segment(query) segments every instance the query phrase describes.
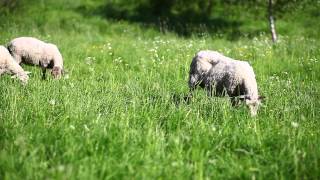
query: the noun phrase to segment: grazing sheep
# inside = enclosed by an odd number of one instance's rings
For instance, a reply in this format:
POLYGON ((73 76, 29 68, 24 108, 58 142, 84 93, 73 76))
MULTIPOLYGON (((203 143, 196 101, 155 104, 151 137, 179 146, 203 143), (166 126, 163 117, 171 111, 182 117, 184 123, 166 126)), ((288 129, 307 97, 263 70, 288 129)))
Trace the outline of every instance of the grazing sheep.
POLYGON ((41 66, 43 74, 43 78, 45 79, 46 69, 52 69, 51 74, 55 79, 59 79, 63 72, 63 58, 56 45, 48 43, 46 43, 35 38, 29 37, 21 37, 14 39, 9 43, 8 42, 7 48, 14 58, 19 64, 22 63, 41 66))
POLYGON ((20 65, 13 59, 9 52, 4 46, 0 46, 0 76, 5 73, 13 75, 19 79, 23 84, 27 84, 27 82, 29 78, 27 74, 29 73, 25 71, 24 71, 20 65))
POLYGON ((256 116, 262 97, 258 95, 257 85, 254 72, 252 68, 248 62, 241 61, 232 59, 221 54, 219 52, 206 50, 198 52, 195 57, 194 57, 190 66, 189 81, 190 94, 195 89, 197 85, 207 90, 209 96, 215 95, 216 96, 223 96, 227 94, 231 99, 232 105, 237 105, 239 102, 239 100, 245 101, 246 105, 249 106, 250 110, 252 116, 256 116))

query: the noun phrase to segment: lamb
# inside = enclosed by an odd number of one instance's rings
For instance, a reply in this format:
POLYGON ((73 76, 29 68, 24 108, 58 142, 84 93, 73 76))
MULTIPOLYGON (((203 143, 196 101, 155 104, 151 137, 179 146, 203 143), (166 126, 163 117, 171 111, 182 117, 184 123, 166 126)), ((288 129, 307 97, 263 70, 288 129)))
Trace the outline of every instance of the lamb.
POLYGON ((4 46, 0 46, 0 76, 5 73, 13 75, 19 79, 24 85, 27 84, 28 78, 29 80, 28 73, 29 72, 24 71, 20 65, 16 62, 10 54, 8 50, 4 46))
POLYGON ((55 79, 59 79, 63 72, 63 58, 56 45, 50 43, 46 43, 38 39, 31 37, 21 37, 14 39, 8 43, 7 47, 12 56, 13 56, 17 63, 21 63, 40 66, 42 68, 43 78, 44 80, 46 73, 46 69, 52 69, 51 74, 55 79))
POLYGON ((250 66, 248 62, 231 59, 216 51, 205 50, 197 53, 193 59, 191 65, 190 64, 189 81, 190 95, 192 95, 192 91, 199 85, 201 87, 206 89, 209 96, 215 95, 216 96, 223 96, 228 95, 233 105, 238 105, 240 101, 238 100, 244 101, 249 108, 252 116, 256 116, 259 107, 261 103, 263 97, 258 95, 257 83, 255 78, 255 74, 252 67, 250 66))

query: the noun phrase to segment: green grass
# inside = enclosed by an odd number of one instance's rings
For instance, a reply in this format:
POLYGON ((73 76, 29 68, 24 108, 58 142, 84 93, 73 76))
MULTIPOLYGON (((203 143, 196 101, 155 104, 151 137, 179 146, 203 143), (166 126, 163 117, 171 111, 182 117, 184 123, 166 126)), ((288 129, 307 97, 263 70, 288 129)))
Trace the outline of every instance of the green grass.
MULTIPOLYGON (((99 16, 86 16, 75 10, 83 3, 93 3, 88 1, 61 4, 62 1, 39 1, 38 7, 23 6, 21 14, 1 16, 0 35, 0 44, 4 44, 14 37, 23 36, 34 36, 58 45, 64 57, 68 78, 57 81, 51 79, 41 80, 41 71, 38 67, 22 66, 27 70, 32 72, 28 85, 24 87, 8 76, 1 76, 0 81, 0 179, 192 179, 320 179, 320 88, 320 50, 319 37, 299 36, 281 34, 278 45, 272 45, 268 35, 258 35, 252 38, 242 37, 234 41, 208 34, 201 36, 182 37, 172 32, 161 34, 157 28, 125 21, 112 21, 99 16), (246 60, 252 64, 256 73, 260 93, 267 97, 256 118, 251 118, 246 107, 232 108, 227 98, 208 98, 203 90, 197 90, 195 97, 189 105, 181 100, 188 91, 187 83, 189 67, 192 57, 196 52, 203 49, 214 49, 234 58, 246 60)), ((294 30, 295 23, 291 24, 285 20, 279 20, 280 30, 307 32, 311 29, 294 30)), ((251 29, 251 24, 242 28, 251 29)))

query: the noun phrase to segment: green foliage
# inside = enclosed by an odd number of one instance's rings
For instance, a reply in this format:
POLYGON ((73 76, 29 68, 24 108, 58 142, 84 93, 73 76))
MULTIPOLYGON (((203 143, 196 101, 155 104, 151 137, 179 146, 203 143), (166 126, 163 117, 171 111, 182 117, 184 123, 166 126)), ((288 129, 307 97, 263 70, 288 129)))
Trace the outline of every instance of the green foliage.
MULTIPOLYGON (((131 1, 116 0, 101 3, 97 6, 82 5, 79 11, 89 16, 98 15, 110 20, 117 21, 122 20, 135 23, 139 23, 143 26, 151 26, 157 28, 163 33, 174 32, 182 36, 188 36, 197 35, 201 36, 205 33, 216 35, 222 35, 227 36, 230 40, 236 39, 240 36, 246 36, 253 37, 261 33, 269 33, 267 6, 267 2, 262 0, 242 1, 235 1, 231 0, 223 1, 215 0, 217 1, 202 0, 190 1, 186 0, 164 1, 141 0, 137 1, 131 1)), ((320 20, 319 15, 320 3, 311 0, 297 1, 286 1, 278 0, 274 2, 274 13, 276 21, 276 27, 278 20, 280 25, 279 29, 280 33, 291 35, 306 35, 319 36, 319 31, 313 30, 318 28, 320 20), (308 21, 300 20, 302 19, 308 19, 308 21), (309 31, 307 34, 303 31, 309 31), (281 26, 285 24, 285 27, 281 26)))
MULTIPOLYGON (((13 38, 21 36, 32 36, 57 44, 63 55, 68 76, 58 81, 51 79, 41 80, 41 70, 36 67, 23 65, 24 69, 32 72, 28 86, 24 87, 16 80, 4 75, 0 79, 0 179, 214 179, 319 179, 320 175, 320 133, 319 129, 320 105, 320 64, 319 32, 315 30, 319 23, 314 5, 285 14, 276 21, 280 36, 278 44, 273 45, 268 34, 263 33, 266 25, 263 13, 257 15, 249 11, 241 11, 242 6, 233 4, 230 8, 230 14, 225 12, 223 6, 214 6, 216 15, 224 19, 242 21, 237 27, 240 34, 230 41, 228 25, 218 33, 210 33, 207 26, 190 25, 190 36, 184 36, 173 30, 160 31, 158 26, 142 21, 135 21, 128 19, 117 20, 101 13, 106 3, 96 0, 71 1, 57 0, 36 0, 28 2, 23 0, 14 12, 7 14, 0 14, 0 44, 4 44, 13 38), (256 118, 251 118, 246 107, 232 108, 227 98, 208 98, 203 90, 197 90, 193 100, 188 104, 182 99, 188 91, 187 82, 189 65, 194 54, 201 49, 211 49, 219 51, 231 57, 249 61, 255 70, 260 92, 267 97, 256 118)), ((134 1, 128 1, 125 12, 136 14, 134 1)), ((114 8, 124 1, 113 0, 114 8)))
MULTIPOLYGON (((232 10, 231 6, 240 6, 243 10, 262 9, 266 9, 269 1, 263 0, 160 0, 162 1, 156 0, 114 0, 112 1, 107 1, 106 4, 109 5, 114 5, 121 9, 128 11, 136 11, 143 10, 143 13, 147 13, 150 15, 164 17, 169 17, 175 15, 177 16, 182 15, 182 16, 187 14, 191 17, 194 16, 209 17, 214 14, 214 11, 218 8, 222 8, 227 11, 232 10)), ((311 5, 315 6, 319 6, 319 3, 313 0, 273 0, 273 4, 274 8, 276 14, 280 16, 284 13, 298 9, 300 9, 311 5)))
POLYGON ((0 0, 0 14, 8 14, 14 10, 19 4, 19 0, 0 0))

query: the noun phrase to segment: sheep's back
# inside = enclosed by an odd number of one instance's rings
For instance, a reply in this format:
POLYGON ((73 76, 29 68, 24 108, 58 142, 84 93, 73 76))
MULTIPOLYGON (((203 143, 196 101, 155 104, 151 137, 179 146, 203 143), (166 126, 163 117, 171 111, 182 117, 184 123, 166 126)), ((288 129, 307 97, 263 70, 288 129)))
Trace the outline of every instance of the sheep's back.
POLYGON ((1 65, 6 64, 8 60, 12 59, 12 58, 8 50, 4 46, 0 46, 0 63, 1 65))
POLYGON ((15 39, 11 41, 9 45, 14 54, 16 54, 22 57, 26 63, 35 64, 39 64, 40 60, 45 60, 49 61, 53 58, 51 54, 47 52, 48 47, 47 43, 45 43, 35 38, 27 37, 21 37, 15 39))

